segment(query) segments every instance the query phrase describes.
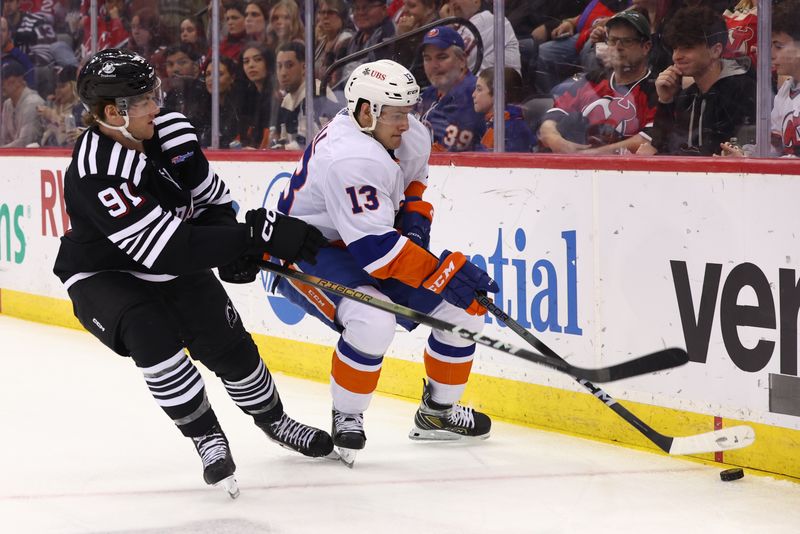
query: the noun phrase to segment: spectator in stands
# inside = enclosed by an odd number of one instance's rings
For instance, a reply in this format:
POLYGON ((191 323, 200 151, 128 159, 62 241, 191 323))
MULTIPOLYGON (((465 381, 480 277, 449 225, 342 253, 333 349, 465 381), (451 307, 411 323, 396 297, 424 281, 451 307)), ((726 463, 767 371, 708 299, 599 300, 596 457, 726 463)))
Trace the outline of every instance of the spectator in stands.
POLYGON ((800 156, 800 17, 800 2, 796 0, 787 0, 774 8, 772 20, 772 64, 778 75, 787 77, 775 97, 771 118, 772 142, 778 154, 800 156))
MULTIPOLYGON (((130 35, 123 22, 128 19, 124 0, 107 0, 98 7, 97 27, 98 37, 97 44, 98 50, 109 48, 117 48, 129 46, 130 35)), ((82 19, 84 41, 83 46, 83 55, 88 56, 91 49, 91 16, 88 9, 82 19)))
MULTIPOLYGON (((632 0, 631 9, 639 10, 648 16, 651 29, 650 41, 652 45, 649 60, 651 68, 655 73, 659 73, 672 64, 672 51, 663 43, 663 32, 667 22, 683 4, 683 0, 632 0)), ((592 44, 605 42, 606 36, 605 22, 609 19, 604 17, 595 21, 595 26, 590 35, 589 40, 592 44)), ((584 67, 591 68, 595 64, 590 58, 588 50, 584 54, 583 61, 584 67)), ((598 54, 600 60, 607 56, 608 52, 602 53, 601 50, 598 54)), ((595 50, 599 51, 600 47, 595 50)))
MULTIPOLYGON (((385 0, 353 0, 351 7, 353 21, 357 31, 347 48, 345 56, 375 45, 395 36, 395 27, 388 12, 385 0)), ((381 59, 391 59, 392 51, 387 47, 370 53, 366 56, 345 65, 341 68, 340 82, 347 80, 354 69, 362 63, 374 61, 381 59)))
POLYGON ((588 75, 555 100, 554 107, 546 113, 539 130, 539 144, 546 149, 556 153, 609 154, 635 152, 644 143, 650 141, 657 100, 653 77, 647 61, 651 46, 649 21, 646 15, 634 10, 619 12, 607 22, 607 41, 610 52, 609 60, 612 68, 611 72, 602 71, 588 75))
POLYGON ((402 9, 396 14, 396 34, 401 35, 409 32, 426 24, 433 22, 439 18, 439 0, 403 0, 402 9))
MULTIPOLYGON (((433 22, 439 18, 438 7, 439 0, 404 0, 403 8, 398 14, 396 20, 396 35, 403 35, 425 25, 433 22)), ((414 76, 421 88, 427 87, 430 83, 425 75, 423 63, 420 56, 419 49, 425 33, 420 33, 401 42, 395 48, 394 60, 408 68, 414 76)))
POLYGON ((131 20, 131 41, 128 48, 149 60, 156 51, 162 45, 162 37, 158 13, 149 7, 145 7, 137 11, 133 16, 131 20))
POLYGON ((649 61, 651 67, 654 73, 659 73, 672 64, 671 49, 664 44, 663 35, 666 25, 682 5, 681 0, 632 0, 632 6, 647 13, 649 17, 651 28, 651 40, 652 46, 649 61))
MULTIPOLYGON (((305 67, 305 48, 303 44, 292 41, 279 47, 276 60, 277 66, 277 75, 279 88, 283 96, 278 113, 276 134, 272 141, 272 148, 291 150, 303 149, 308 138, 305 111, 305 67)), ((320 125, 325 123, 340 109, 332 93, 328 91, 325 99, 318 99, 314 101, 315 122, 317 127, 311 136, 316 134, 320 125)), ((317 91, 321 81, 315 80, 317 91)))
POLYGON ((245 46, 240 63, 248 82, 243 96, 240 130, 240 140, 243 147, 261 149, 270 148, 270 127, 275 126, 279 104, 275 88, 275 58, 272 51, 264 44, 252 42, 245 46))
MULTIPOLYGON (((179 34, 181 21, 199 12, 207 5, 205 0, 157 0, 153 6, 153 0, 145 0, 159 13, 160 25, 165 40, 162 44, 169 46, 177 44, 177 40, 173 37, 179 34)), ((137 1, 133 0, 133 4, 137 1)))
MULTIPOLYGON (((506 94, 506 101, 504 117, 505 135, 505 152, 531 152, 536 140, 524 118, 522 109, 511 102, 519 102, 523 91, 521 75, 511 68, 507 66, 504 70, 504 83, 506 94)), ((484 114, 486 125, 486 130, 476 150, 493 150, 494 143, 494 66, 480 72, 477 78, 475 90, 472 94, 475 112, 484 114)))
POLYGON ((127 48, 147 59, 156 69, 158 75, 164 77, 164 53, 166 49, 164 45, 164 37, 158 13, 149 7, 145 7, 137 10, 131 20, 131 38, 127 48))
POLYGON ((30 7, 22 10, 20 0, 4 0, 2 3, 3 15, 7 19, 15 46, 24 52, 31 60, 35 66, 44 67, 50 64, 55 60, 51 48, 52 44, 56 41, 56 35, 52 23, 52 14, 38 11, 33 12, 29 11, 30 7))
MULTIPOLYGON (((751 68, 755 68, 757 55, 758 24, 757 13, 757 0, 741 0, 731 9, 726 9, 723 14, 728 30, 729 39, 722 58, 732 59, 748 57, 751 63, 751 68)), ((796 12, 792 17, 798 17, 796 12)))
POLYGON ((0 133, 0 144, 1 148, 16 147, 24 147, 30 144, 37 143, 41 140, 43 128, 37 112, 38 107, 44 105, 44 101, 37 92, 28 87, 24 78, 25 68, 17 61, 9 57, 2 65, 2 94, 3 100, 2 111, 3 121, 0 133))
MULTIPOLYGON (((230 58, 235 62, 239 60, 244 45, 247 39, 245 24, 245 4, 239 0, 230 0, 223 4, 224 16, 225 23, 227 30, 227 35, 220 42, 220 55, 230 58)), ((206 55, 207 58, 211 59, 211 51, 210 48, 206 55)))
POLYGON ((33 64, 29 57, 21 50, 14 45, 11 35, 8 22, 5 17, 0 17, 0 43, 2 43, 2 62, 12 59, 19 63, 24 68, 26 84, 30 87, 36 87, 35 80, 35 73, 33 64))
MULTIPOLYGON (((450 0, 449 5, 452 10, 453 15, 467 19, 475 25, 479 32, 483 42, 484 52, 480 69, 494 67, 494 16, 486 7, 483 0, 450 0)), ((505 30, 505 38, 504 51, 505 65, 514 69, 521 74, 521 65, 519 45, 512 26, 506 18, 504 22, 505 30)), ((474 36, 465 26, 458 30, 465 43, 468 56, 468 67, 471 71, 476 66, 477 52, 474 36)))
POLYGON ((544 25, 555 19, 551 14, 555 5, 560 5, 564 2, 554 2, 550 0, 506 0, 505 5, 505 15, 514 30, 519 46, 521 65, 521 72, 525 87, 532 87, 535 76, 538 54, 539 43, 533 36, 537 27, 544 25))
POLYGON ((168 47, 165 52, 165 70, 166 76, 162 81, 162 89, 166 92, 164 108, 182 113, 194 123, 203 113, 201 106, 207 105, 205 84, 200 80, 201 60, 194 48, 185 43, 178 46, 168 47))
POLYGON ((581 70, 583 64, 590 64, 590 59, 586 54, 592 49, 587 44, 595 21, 603 18, 612 16, 616 13, 625 9, 628 5, 628 0, 601 0, 589 2, 581 12, 574 16, 565 19, 551 31, 551 40, 541 45, 539 51, 537 78, 537 85, 542 93, 550 93, 554 87, 568 77, 581 70))
MULTIPOLYGON (((652 146, 658 153, 708 156, 720 152, 721 143, 737 137, 739 128, 746 124, 754 124, 756 107, 755 102, 756 89, 754 79, 746 74, 746 69, 734 61, 721 58, 727 39, 727 30, 722 15, 705 6, 683 8, 676 13, 665 30, 665 42, 672 47, 674 64, 660 73, 656 81, 658 103, 653 134, 652 146), (683 76, 691 76, 694 81, 688 88, 682 89, 683 76)), ((651 153, 649 146, 640 153, 651 153)))
POLYGON ((55 93, 48 98, 48 105, 39 106, 37 110, 44 124, 44 131, 40 142, 40 146, 72 146, 77 138, 83 130, 79 127, 84 109, 77 95, 76 86, 77 68, 73 66, 57 67, 55 93))
POLYGON ((299 8, 297 4, 294 0, 279 0, 273 6, 270 11, 269 18, 268 43, 273 50, 277 50, 283 44, 294 41, 300 43, 304 43, 304 35, 305 27, 300 17, 299 8))
POLYGON ((206 38, 205 28, 201 19, 197 17, 189 17, 180 22, 180 44, 188 46, 199 59, 199 65, 205 65, 205 55, 208 49, 206 38))
MULTIPOLYGON (((229 57, 221 55, 219 69, 219 148, 230 148, 231 144, 238 145, 237 139, 240 122, 240 116, 241 94, 238 88, 237 77, 239 70, 236 63, 229 57)), ((203 105, 195 124, 200 142, 203 147, 211 146, 211 97, 213 81, 213 63, 209 62, 205 70, 205 83, 206 91, 203 105)))
POLYGON ((433 151, 471 151, 476 149, 485 131, 485 121, 482 113, 476 112, 473 106, 472 95, 476 85, 476 78, 467 68, 467 59, 463 38, 453 29, 446 26, 439 26, 428 31, 423 39, 422 50, 425 72, 432 85, 423 91, 420 107, 422 115, 421 120, 432 133, 433 151))
POLYGON ((267 22, 270 9, 270 3, 266 0, 249 0, 246 5, 245 10, 245 29, 249 42, 267 43, 267 22))
MULTIPOLYGON (((787 0, 775 7, 772 16, 772 41, 771 54, 772 64, 780 78, 786 77, 775 97, 771 117, 771 136, 772 154, 777 155, 800 157, 800 19, 797 15, 800 11, 800 0, 787 0)), ((721 144, 722 155, 741 157, 745 155, 743 148, 727 142, 721 144)))
MULTIPOLYGON (((343 0, 318 0, 316 12, 316 36, 317 42, 314 59, 315 77, 321 80, 330 65, 345 56, 348 45, 355 34, 348 26, 347 6, 343 0)), ((341 70, 333 71, 327 82, 327 86, 336 86, 340 79, 341 70)))

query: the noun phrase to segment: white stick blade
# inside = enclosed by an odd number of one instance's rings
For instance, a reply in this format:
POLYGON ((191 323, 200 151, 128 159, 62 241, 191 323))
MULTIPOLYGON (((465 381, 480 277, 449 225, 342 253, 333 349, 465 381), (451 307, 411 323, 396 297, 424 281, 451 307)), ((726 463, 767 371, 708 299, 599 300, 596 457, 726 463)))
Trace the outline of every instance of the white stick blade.
POLYGON ((755 432, 750 426, 741 425, 692 436, 674 438, 669 451, 670 455, 685 455, 716 452, 738 449, 751 445, 755 439, 755 432))

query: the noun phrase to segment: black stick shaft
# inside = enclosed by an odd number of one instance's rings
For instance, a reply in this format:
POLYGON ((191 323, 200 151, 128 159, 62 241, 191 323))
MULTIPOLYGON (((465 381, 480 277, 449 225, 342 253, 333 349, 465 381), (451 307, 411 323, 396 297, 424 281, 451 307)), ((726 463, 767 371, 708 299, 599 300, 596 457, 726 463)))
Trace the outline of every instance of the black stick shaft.
MULTIPOLYGON (((637 417, 601 388, 584 379, 574 377, 576 381, 589 391, 599 400, 665 452, 669 453, 673 438, 660 434, 637 417)), ((496 305, 487 297, 483 295, 477 295, 476 300, 498 319, 502 321, 513 331, 534 347, 539 350, 545 355, 563 360, 560 356, 496 305)))
POLYGON ((681 365, 688 361, 685 351, 677 349, 668 349, 608 367, 590 369, 574 366, 557 356, 539 354, 493 338, 487 335, 468 330, 453 324, 390 301, 385 301, 343 285, 273 263, 262 263, 262 268, 322 289, 329 292, 434 328, 439 330, 448 331, 477 343, 540 365, 546 366, 578 378, 600 382, 608 382, 681 365))

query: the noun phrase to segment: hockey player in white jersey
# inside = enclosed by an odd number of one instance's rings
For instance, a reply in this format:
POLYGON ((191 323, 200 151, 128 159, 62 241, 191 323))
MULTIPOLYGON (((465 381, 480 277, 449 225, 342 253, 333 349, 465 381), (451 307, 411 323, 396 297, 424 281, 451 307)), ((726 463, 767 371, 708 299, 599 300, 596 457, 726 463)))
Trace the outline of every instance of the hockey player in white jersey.
MULTIPOLYGON (((475 291, 496 292, 499 288, 489 276, 458 252, 445 251, 437 258, 427 250, 433 210, 421 197, 427 182, 430 138, 426 128, 410 114, 419 97, 419 87, 409 70, 393 61, 382 60, 358 66, 345 85, 346 107, 324 128, 307 148, 278 204, 278 209, 318 228, 332 245, 320 250, 316 266, 299 260, 295 268, 352 287, 379 298, 389 299, 474 331, 482 330, 484 309, 474 300, 475 291)), ((396 324, 412 330, 416 324, 359 303, 329 296, 295 281, 280 279, 278 291, 342 334, 333 352, 331 383, 333 403, 332 438, 344 462, 351 467, 357 450, 364 448, 366 439, 363 420, 379 378, 384 355, 394 336, 396 324)), ((434 330, 429 335, 423 355, 427 379, 409 438, 416 439, 459 439, 463 437, 488 437, 492 421, 486 415, 458 404, 471 370, 476 344, 451 333, 434 330)))

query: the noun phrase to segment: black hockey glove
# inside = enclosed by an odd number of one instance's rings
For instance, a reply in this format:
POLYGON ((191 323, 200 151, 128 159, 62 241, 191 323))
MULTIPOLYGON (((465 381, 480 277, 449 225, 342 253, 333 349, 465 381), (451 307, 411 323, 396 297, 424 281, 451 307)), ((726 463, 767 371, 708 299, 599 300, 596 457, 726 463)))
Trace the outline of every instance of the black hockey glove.
POLYGON ((320 247, 327 245, 327 241, 319 230, 299 219, 283 215, 272 210, 258 208, 247 212, 245 217, 246 223, 250 231, 250 244, 245 254, 260 257, 265 253, 290 262, 303 261, 316 264, 316 256, 320 247))
POLYGON ((253 282, 256 278, 261 269, 257 263, 256 258, 244 256, 226 265, 218 267, 219 278, 225 282, 237 284, 243 284, 253 282))

